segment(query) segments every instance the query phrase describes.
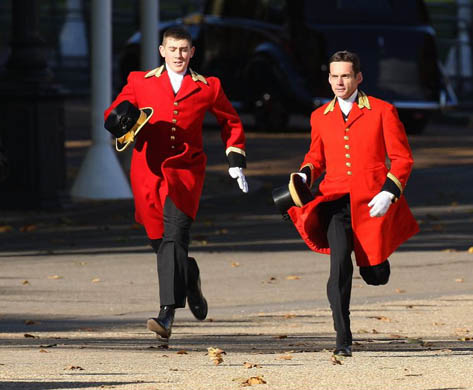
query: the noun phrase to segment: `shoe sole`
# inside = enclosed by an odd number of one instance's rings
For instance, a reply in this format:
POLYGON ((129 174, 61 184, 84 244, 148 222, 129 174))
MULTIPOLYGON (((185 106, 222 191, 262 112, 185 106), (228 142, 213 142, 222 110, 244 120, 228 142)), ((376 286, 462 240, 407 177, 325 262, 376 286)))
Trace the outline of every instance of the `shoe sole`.
POLYGON ((164 328, 156 321, 152 319, 148 319, 147 322, 147 329, 154 332, 162 338, 167 339, 169 339, 171 332, 168 333, 165 328, 164 328))

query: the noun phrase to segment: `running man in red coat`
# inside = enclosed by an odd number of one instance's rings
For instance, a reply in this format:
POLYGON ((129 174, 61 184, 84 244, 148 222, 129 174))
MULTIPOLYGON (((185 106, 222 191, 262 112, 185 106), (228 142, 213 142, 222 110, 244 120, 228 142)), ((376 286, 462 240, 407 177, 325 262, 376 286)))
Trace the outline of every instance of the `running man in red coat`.
POLYGON ((330 59, 329 82, 335 95, 332 101, 317 109, 311 115, 311 144, 298 173, 309 187, 325 172, 314 199, 301 207, 291 207, 287 212, 301 236, 309 247, 316 252, 330 254, 330 273, 327 290, 336 332, 336 355, 351 356, 352 336, 350 328, 349 308, 352 282, 353 266, 351 256, 353 250, 362 277, 369 284, 376 285, 387 284, 390 274, 389 255, 403 242, 418 232, 418 226, 402 194, 412 169, 413 159, 404 128, 394 107, 389 103, 367 95, 357 88, 363 79, 358 55, 347 51, 342 51, 334 54, 330 59))
POLYGON ((195 50, 190 35, 184 28, 175 27, 166 30, 159 51, 165 61, 164 65, 147 72, 131 72, 123 89, 105 113, 105 127, 112 132, 123 145, 135 140, 131 163, 130 176, 135 205, 135 220, 144 226, 157 257, 160 301, 160 310, 157 318, 150 318, 147 323, 148 329, 166 339, 170 337, 176 308, 183 308, 187 302, 191 311, 198 320, 205 320, 208 308, 200 286, 199 269, 195 260, 188 256, 189 232, 197 212, 205 176, 206 156, 203 150, 202 127, 205 113, 209 111, 215 115, 221 127, 221 134, 230 168, 229 175, 237 180, 241 190, 247 193, 248 187, 243 170, 246 166, 245 137, 241 121, 224 93, 219 79, 215 77, 204 77, 188 67, 195 50))

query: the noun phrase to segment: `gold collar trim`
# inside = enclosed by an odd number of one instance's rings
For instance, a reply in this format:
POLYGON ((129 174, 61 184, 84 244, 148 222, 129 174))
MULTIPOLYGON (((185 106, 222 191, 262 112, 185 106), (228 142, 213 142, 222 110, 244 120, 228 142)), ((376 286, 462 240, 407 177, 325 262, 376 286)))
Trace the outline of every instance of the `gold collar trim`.
MULTIPOLYGON (((163 73, 165 69, 165 65, 161 65, 161 66, 152 70, 147 73, 144 77, 147 78, 154 76, 159 78, 163 73)), ((204 83, 204 84, 208 85, 208 83, 205 77, 201 75, 189 68, 190 74, 194 82, 198 82, 199 81, 204 83)))
MULTIPOLYGON (((371 110, 371 106, 368 97, 363 91, 359 90, 357 98, 357 103, 359 108, 362 109, 366 107, 369 110, 371 110)), ((324 115, 328 114, 328 113, 333 111, 338 98, 334 97, 324 111, 324 115)))
POLYGON ((337 99, 335 96, 326 108, 324 112, 324 116, 325 115, 328 113, 333 111, 336 103, 336 99, 337 99))
POLYGON ((364 92, 360 90, 357 97, 357 103, 359 108, 361 109, 365 107, 369 110, 371 110, 370 102, 369 101, 368 97, 364 92))
POLYGON ((206 85, 208 85, 208 83, 205 77, 192 70, 193 69, 189 68, 190 73, 193 81, 196 82, 200 81, 204 83, 206 85))
POLYGON ((159 78, 165 69, 164 65, 161 65, 161 66, 154 69, 148 72, 144 77, 147 78, 154 76, 158 77, 159 78))

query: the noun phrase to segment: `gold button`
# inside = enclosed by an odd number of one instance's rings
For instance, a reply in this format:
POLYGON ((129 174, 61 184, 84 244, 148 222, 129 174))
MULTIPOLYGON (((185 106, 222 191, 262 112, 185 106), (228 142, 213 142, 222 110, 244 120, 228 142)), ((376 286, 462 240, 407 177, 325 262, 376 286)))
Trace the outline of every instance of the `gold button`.
POLYGON ((347 132, 351 129, 348 128, 346 128, 345 131, 347 132))
POLYGON ((175 146, 173 145, 171 145, 171 149, 175 149, 175 146))
POLYGON ((344 136, 344 140, 349 140, 349 137, 348 136, 344 136))
POLYGON ((347 171, 347 175, 352 175, 352 172, 351 171, 347 171))
POLYGON ((349 167, 351 167, 351 163, 350 162, 346 162, 346 166, 349 167))
POLYGON ((171 129, 173 132, 176 131, 176 127, 172 127, 171 129))
POLYGON ((347 158, 350 158, 351 157, 350 154, 345 154, 346 159, 347 158))
POLYGON ((175 109, 173 112, 174 115, 177 115, 178 113, 177 109, 176 111, 175 109))
POLYGON ((178 102, 174 102, 174 106, 178 106, 178 102))
POLYGON ((171 140, 175 140, 175 136, 171 136, 170 138, 171 140))
POLYGON ((172 121, 174 124, 177 123, 177 119, 175 118, 173 118, 172 121))
POLYGON ((350 146, 348 145, 343 146, 345 147, 345 149, 349 150, 350 148, 350 146))

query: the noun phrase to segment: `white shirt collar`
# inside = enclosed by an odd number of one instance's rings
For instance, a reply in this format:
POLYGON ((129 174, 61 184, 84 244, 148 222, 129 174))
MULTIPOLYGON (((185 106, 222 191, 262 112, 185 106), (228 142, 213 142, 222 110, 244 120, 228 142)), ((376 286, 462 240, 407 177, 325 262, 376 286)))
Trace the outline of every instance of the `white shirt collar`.
POLYGON ((187 70, 183 72, 177 73, 173 71, 168 67, 166 67, 168 74, 174 93, 177 94, 181 86, 183 78, 187 71, 187 70))
POLYGON ((346 99, 343 99, 339 97, 337 97, 338 102, 341 110, 345 116, 349 116, 348 115, 357 96, 358 90, 356 89, 351 96, 346 99))

